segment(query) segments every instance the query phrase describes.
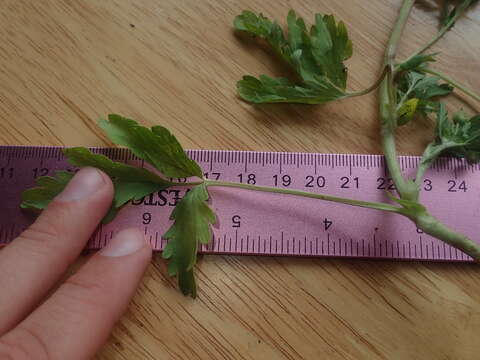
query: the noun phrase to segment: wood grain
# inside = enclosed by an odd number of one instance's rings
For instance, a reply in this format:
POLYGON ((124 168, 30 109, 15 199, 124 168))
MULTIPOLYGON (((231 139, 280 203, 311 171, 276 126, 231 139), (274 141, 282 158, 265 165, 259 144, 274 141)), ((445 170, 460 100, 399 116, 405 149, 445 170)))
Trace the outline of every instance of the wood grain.
MULTIPOLYGON (((348 24, 354 45, 354 57, 348 61, 349 89, 358 90, 370 85, 378 73, 384 47, 400 1, 371 0, 329 1, 305 0, 258 1, 90 0, 3 0, 0 12, 0 144, 65 145, 109 145, 96 126, 96 119, 110 112, 120 113, 149 125, 161 124, 170 128, 187 148, 359 153, 380 153, 375 94, 317 107, 284 105, 255 107, 241 101, 235 93, 235 82, 244 74, 280 74, 285 71, 265 49, 232 33, 232 20, 242 9, 251 9, 282 20, 291 7, 311 21, 315 12, 332 13, 348 24)), ((165 262, 156 255, 131 306, 97 359, 475 359, 480 352, 480 269, 475 265, 406 262, 206 256, 198 263, 199 299, 183 298, 166 274, 165 262)), ((477 90, 480 83, 479 47, 480 12, 478 8, 464 18, 434 49, 442 53, 436 67, 477 90)), ((403 58, 435 33, 437 13, 433 2, 423 2, 413 12, 399 53, 403 58)), ((398 138, 400 154, 419 154, 432 135, 432 124, 425 120, 401 129, 398 138)), ((448 103, 478 110, 479 106, 461 95, 448 103)))

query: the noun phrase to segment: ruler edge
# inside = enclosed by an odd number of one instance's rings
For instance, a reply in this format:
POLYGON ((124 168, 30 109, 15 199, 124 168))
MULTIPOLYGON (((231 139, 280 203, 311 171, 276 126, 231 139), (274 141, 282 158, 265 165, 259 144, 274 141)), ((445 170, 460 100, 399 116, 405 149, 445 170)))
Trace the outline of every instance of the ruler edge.
MULTIPOLYGON (((238 150, 218 149, 186 149, 185 152, 194 159, 194 155, 200 153, 223 153, 252 154, 270 154, 279 156, 284 155, 293 155, 321 157, 321 156, 336 157, 370 157, 379 159, 380 163, 380 167, 384 167, 388 172, 385 160, 385 156, 381 154, 355 153, 328 153, 288 151, 238 150)), ((480 171, 480 163, 474 164, 470 164, 464 159, 444 156, 436 159, 430 169, 436 169, 440 168, 447 169, 458 169, 475 171, 480 171)), ((34 148, 33 151, 57 151, 60 155, 62 149, 75 147, 77 146, 60 146, 38 145, 0 145, 0 156, 6 151, 26 150, 34 148)), ((142 160, 133 154, 127 147, 85 146, 87 148, 95 152, 105 153, 111 156, 113 151, 123 152, 129 155, 129 160, 138 161, 142 160)), ((398 157, 402 170, 416 168, 421 158, 421 155, 398 155, 398 157), (405 166, 412 161, 414 162, 413 166, 405 166)), ((27 156, 31 158, 34 156, 27 156)))

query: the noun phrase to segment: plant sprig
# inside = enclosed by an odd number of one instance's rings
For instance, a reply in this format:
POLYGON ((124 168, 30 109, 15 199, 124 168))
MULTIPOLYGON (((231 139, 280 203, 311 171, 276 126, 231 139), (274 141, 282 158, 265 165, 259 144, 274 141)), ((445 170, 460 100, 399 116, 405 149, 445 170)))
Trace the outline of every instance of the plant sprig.
MULTIPOLYGON (((64 149, 65 157, 76 167, 92 166, 100 169, 111 177, 115 190, 114 201, 103 222, 111 221, 122 207, 132 201, 173 186, 188 186, 189 191, 173 210, 170 219, 174 222, 164 235, 168 241, 162 256, 169 260, 168 271, 171 276, 177 276, 181 293, 195 297, 197 293, 194 269, 200 244, 207 244, 212 238, 211 226, 217 219, 209 204, 209 187, 220 186, 306 197, 395 213, 407 217, 425 232, 463 251, 480 262, 480 246, 469 238, 452 230, 433 217, 419 201, 420 187, 424 173, 439 156, 446 155, 465 159, 470 163, 480 162, 480 115, 470 116, 458 111, 450 117, 440 98, 448 95, 456 88, 478 100, 480 96, 447 76, 431 69, 429 65, 436 60, 436 55, 424 53, 450 30, 463 13, 478 0, 446 1, 442 13, 440 30, 437 35, 404 61, 396 64, 396 51, 404 28, 415 0, 404 0, 387 45, 381 75, 370 88, 359 91, 347 92, 347 72, 344 62, 352 56, 353 48, 346 26, 331 15, 316 14, 314 23, 309 29, 303 19, 292 10, 287 15, 287 33, 277 24, 261 14, 245 11, 234 19, 235 29, 261 39, 271 46, 275 53, 295 71, 296 79, 276 78, 261 74, 258 78, 246 74, 236 85, 241 98, 251 103, 291 103, 318 104, 366 94, 378 88, 382 146, 390 174, 396 186, 398 197, 388 194, 393 203, 378 203, 294 190, 210 180, 204 178, 200 165, 188 157, 178 141, 167 129, 161 126, 146 128, 134 121, 115 114, 109 115, 107 120, 100 120, 99 125, 114 143, 128 148, 139 158, 150 164, 154 170, 139 168, 113 161, 82 147, 64 149), (414 179, 405 178, 399 166, 395 143, 395 131, 400 126, 415 122, 416 117, 425 117, 433 114, 436 118, 433 140, 425 149, 414 179), (167 178, 193 178, 193 182, 177 183, 167 178)), ((70 172, 58 171, 55 177, 41 177, 37 179, 38 186, 24 191, 21 207, 41 211, 63 190, 73 176, 70 172)))

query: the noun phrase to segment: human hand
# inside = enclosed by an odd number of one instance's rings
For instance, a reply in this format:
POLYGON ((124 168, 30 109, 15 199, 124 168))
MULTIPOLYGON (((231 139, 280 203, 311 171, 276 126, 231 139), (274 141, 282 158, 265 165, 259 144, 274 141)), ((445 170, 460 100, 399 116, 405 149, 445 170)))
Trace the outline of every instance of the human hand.
POLYGON ((78 172, 65 189, 42 213, 35 222, 13 242, 0 252, 0 359, 67 359, 71 360, 91 358, 106 340, 115 323, 126 309, 151 258, 152 249, 140 231, 135 229, 124 230, 116 235, 107 246, 91 257, 81 269, 64 283, 45 301, 46 296, 83 249, 87 241, 110 206, 113 195, 113 185, 108 176, 93 168, 84 168, 78 172))

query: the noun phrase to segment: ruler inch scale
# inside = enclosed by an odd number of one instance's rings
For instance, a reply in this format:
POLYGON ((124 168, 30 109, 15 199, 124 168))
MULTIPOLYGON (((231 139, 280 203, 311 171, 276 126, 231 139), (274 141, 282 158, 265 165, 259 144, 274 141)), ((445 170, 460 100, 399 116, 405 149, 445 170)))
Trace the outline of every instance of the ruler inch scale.
MULTIPOLYGON (((368 258, 381 258, 405 260, 472 261, 470 257, 458 250, 421 232, 411 221, 399 215, 325 201, 294 196, 215 186, 208 188, 211 196, 210 205, 217 213, 218 223, 213 227, 213 240, 199 250, 204 253, 215 254, 368 258)), ((256 185, 288 188, 368 201, 390 202, 385 191, 395 191, 382 155, 267 152, 220 150, 187 150, 188 155, 199 163, 208 178, 256 185)), ((480 228, 480 223, 476 220, 480 211, 480 168, 478 164, 471 165, 460 159, 440 158, 426 173, 422 185, 421 200, 434 215, 451 227, 469 236, 476 241, 480 228)), ((0 245, 9 243, 35 219, 19 208, 21 191, 34 185, 35 176, 53 175, 56 170, 75 170, 63 157, 62 147, 0 146, 0 245)), ((100 249, 121 229, 131 226, 141 227, 155 250, 162 250, 166 242, 162 235, 170 224, 169 216, 174 207, 187 191, 183 186, 160 191, 133 202, 121 210, 114 222, 99 227, 87 245, 89 249, 100 249)), ((126 148, 90 148, 94 152, 103 154, 116 161, 121 161, 137 166, 147 166, 126 148)), ((402 156, 398 159, 405 174, 413 177, 420 158, 416 156, 402 156)), ((173 179, 180 182, 186 179, 173 179)))

